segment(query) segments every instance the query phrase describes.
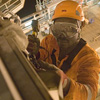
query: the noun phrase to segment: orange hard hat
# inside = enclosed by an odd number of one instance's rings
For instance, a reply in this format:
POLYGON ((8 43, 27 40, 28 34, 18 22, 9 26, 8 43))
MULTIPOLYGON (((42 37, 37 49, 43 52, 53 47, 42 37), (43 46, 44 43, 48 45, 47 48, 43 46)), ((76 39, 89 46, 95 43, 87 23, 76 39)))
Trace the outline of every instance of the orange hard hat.
POLYGON ((61 2, 56 6, 53 17, 52 16, 52 20, 54 20, 58 18, 69 18, 76 19, 82 21, 84 21, 84 14, 82 8, 82 6, 75 1, 63 1, 61 2))

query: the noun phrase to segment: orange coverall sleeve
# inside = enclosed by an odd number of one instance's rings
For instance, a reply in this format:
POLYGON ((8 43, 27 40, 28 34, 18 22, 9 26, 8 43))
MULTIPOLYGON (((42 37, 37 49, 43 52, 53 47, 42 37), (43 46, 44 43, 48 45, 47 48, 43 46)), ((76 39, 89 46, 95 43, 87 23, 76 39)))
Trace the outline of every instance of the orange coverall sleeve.
POLYGON ((52 50, 55 49, 57 50, 59 48, 57 43, 54 37, 53 37, 53 35, 50 34, 50 35, 47 36, 41 42, 40 45, 45 48, 46 50, 43 49, 41 49, 39 51, 40 52, 40 59, 52 64, 51 56, 50 55, 52 54, 52 50), (48 57, 48 59, 45 60, 45 58, 47 58, 48 57), (46 50, 48 50, 46 51, 46 50), (47 51, 48 51, 48 52, 47 51), (49 54, 48 54, 49 53, 49 54))
POLYGON ((76 69, 77 71, 76 79, 72 78, 70 78, 71 82, 69 91, 67 95, 65 96, 65 100, 95 100, 97 94, 98 88, 98 75, 100 71, 99 59, 95 52, 91 51, 93 50, 88 51, 88 49, 86 52, 87 46, 85 49, 85 46, 83 50, 81 50, 81 51, 74 59, 74 61, 72 63, 72 67, 74 67, 74 70, 73 68, 69 70, 69 75, 72 70, 74 72, 76 69), (88 86, 91 92, 91 96, 90 93, 89 95, 87 90, 85 86, 85 85, 88 86), (91 97, 91 99, 87 99, 90 97, 91 97))

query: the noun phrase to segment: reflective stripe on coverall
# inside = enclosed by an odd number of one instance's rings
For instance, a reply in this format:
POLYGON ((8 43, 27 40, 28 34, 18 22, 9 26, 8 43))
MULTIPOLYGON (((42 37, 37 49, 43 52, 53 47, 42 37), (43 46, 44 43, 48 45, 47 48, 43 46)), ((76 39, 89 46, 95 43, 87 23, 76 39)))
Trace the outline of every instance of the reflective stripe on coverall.
MULTIPOLYGON (((71 64, 71 68, 67 70, 66 75, 70 78, 70 82, 71 81, 69 90, 65 97, 65 100, 89 100, 90 97, 90 100, 95 100, 97 94, 98 88, 98 74, 100 70, 99 60, 98 56, 94 50, 87 45, 89 44, 86 44, 79 52, 75 57, 72 62, 71 64)), ((41 60, 45 60, 45 61, 51 64, 52 64, 52 58, 51 60, 52 50, 54 49, 57 51, 54 54, 56 58, 56 66, 60 68, 61 68, 61 67, 63 63, 68 57, 68 55, 60 61, 58 60, 59 54, 59 48, 57 42, 54 37, 53 35, 50 35, 46 36, 43 40, 42 39, 41 46, 48 50, 49 54, 49 57, 47 51, 40 49, 40 58, 41 60), (48 56, 48 58, 46 60, 44 59, 48 56)))

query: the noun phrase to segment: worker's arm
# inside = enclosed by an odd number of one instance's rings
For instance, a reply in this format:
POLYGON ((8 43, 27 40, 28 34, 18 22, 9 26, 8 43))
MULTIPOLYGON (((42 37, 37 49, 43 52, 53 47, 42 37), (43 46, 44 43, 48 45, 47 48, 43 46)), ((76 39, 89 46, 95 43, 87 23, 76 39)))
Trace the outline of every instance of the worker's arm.
POLYGON ((45 49, 41 49, 39 50, 40 54, 40 60, 42 60, 52 64, 52 60, 51 57, 52 51, 53 49, 58 50, 58 48, 59 48, 56 40, 52 34, 51 34, 47 36, 41 41, 40 46, 46 49, 44 50, 45 49))
POLYGON ((61 78, 63 88, 66 88, 64 87, 68 86, 69 80, 65 73, 60 69, 56 66, 52 64, 50 64, 41 60, 38 60, 38 62, 41 67, 41 69, 47 70, 48 72, 48 70, 51 71, 55 71, 61 78))
POLYGON ((79 65, 78 63, 79 69, 77 75, 77 81, 74 81, 76 80, 70 78, 70 88, 68 92, 65 97, 65 100, 67 100, 68 97, 68 100, 95 100, 96 94, 97 96, 98 86, 98 76, 100 69, 99 61, 98 56, 97 58, 95 54, 86 54, 85 56, 78 60, 80 61, 78 61, 79 65))

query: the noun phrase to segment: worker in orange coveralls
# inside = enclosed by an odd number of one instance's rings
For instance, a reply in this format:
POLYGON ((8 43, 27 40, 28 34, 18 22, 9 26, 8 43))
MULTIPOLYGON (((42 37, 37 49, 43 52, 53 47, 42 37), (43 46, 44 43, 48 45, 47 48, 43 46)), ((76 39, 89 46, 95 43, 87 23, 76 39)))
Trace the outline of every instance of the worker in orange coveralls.
POLYGON ((63 91, 65 100, 95 100, 97 94, 98 88, 98 76, 100 69, 99 60, 98 56, 94 50, 86 43, 86 41, 81 38, 80 37, 80 33, 83 26, 84 20, 85 19, 84 16, 81 5, 74 1, 62 1, 56 6, 52 20, 55 22, 50 26, 52 33, 53 34, 48 35, 42 40, 40 45, 47 50, 41 49, 39 50, 40 56, 39 60, 44 60, 40 62, 41 66, 45 66, 48 62, 50 65, 50 67, 54 65, 58 68, 62 70, 61 72, 60 70, 62 80, 63 82, 63 91), (48 54, 47 52, 48 50, 48 54))

